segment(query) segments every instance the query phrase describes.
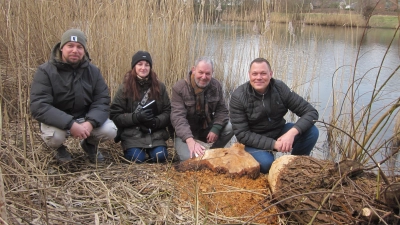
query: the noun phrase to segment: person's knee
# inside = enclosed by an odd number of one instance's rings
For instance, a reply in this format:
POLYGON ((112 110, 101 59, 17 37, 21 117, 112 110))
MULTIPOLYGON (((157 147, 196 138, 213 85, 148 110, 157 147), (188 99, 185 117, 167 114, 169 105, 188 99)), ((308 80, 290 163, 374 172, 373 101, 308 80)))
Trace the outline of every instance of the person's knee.
POLYGON ((186 143, 184 143, 181 139, 177 137, 174 141, 175 146, 175 150, 178 156, 180 161, 185 161, 189 159, 190 157, 190 151, 186 143))
POLYGON ((233 134, 233 130, 232 125, 229 121, 222 129, 221 131, 221 135, 224 136, 231 136, 232 138, 233 134))
POLYGON ((315 142, 315 144, 318 139, 319 137, 319 130, 314 124, 310 129, 310 136, 315 142))
POLYGON ((188 150, 182 149, 184 150, 177 150, 177 153, 180 161, 185 161, 191 158, 190 155, 190 151, 188 150))
POLYGON ((262 158, 256 161, 258 161, 260 165, 260 172, 265 174, 268 173, 271 166, 274 160, 274 157, 266 157, 262 158))
POLYGON ((117 134, 117 129, 115 125, 112 121, 107 121, 103 126, 101 130, 104 137, 103 139, 110 140, 115 138, 117 134))
POLYGON ((263 173, 268 173, 270 168, 272 164, 275 159, 275 157, 272 153, 265 150, 258 149, 246 147, 245 150, 252 155, 255 160, 260 164, 260 172, 263 173))
POLYGON ((62 146, 66 139, 67 133, 66 135, 66 131, 60 130, 55 130, 51 133, 53 134, 44 134, 43 133, 42 138, 47 145, 49 147, 55 149, 60 148, 58 147, 62 146))
POLYGON ((136 148, 131 148, 126 150, 125 149, 124 155, 125 159, 138 163, 141 163, 145 161, 146 157, 146 155, 143 150, 136 148))
POLYGON ((158 163, 165 162, 167 160, 168 154, 167 150, 165 146, 161 146, 157 147, 151 151, 151 157, 153 162, 160 162, 158 163))
POLYGON ((272 162, 268 162, 267 164, 267 162, 263 163, 260 163, 260 172, 264 174, 267 174, 269 171, 271 167, 273 160, 272 162))

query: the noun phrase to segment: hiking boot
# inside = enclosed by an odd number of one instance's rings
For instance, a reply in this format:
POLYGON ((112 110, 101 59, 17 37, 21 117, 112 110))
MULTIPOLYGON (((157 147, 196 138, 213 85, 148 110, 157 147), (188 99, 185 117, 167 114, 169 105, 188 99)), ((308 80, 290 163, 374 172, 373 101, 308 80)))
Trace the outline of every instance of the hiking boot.
POLYGON ((87 141, 86 140, 82 140, 80 144, 82 148, 86 153, 87 154, 89 159, 91 163, 102 162, 104 161, 104 158, 101 152, 99 150, 98 152, 97 146, 87 143, 87 141))
POLYGON ((66 163, 72 161, 72 158, 70 153, 69 153, 64 145, 60 146, 56 151, 57 152, 55 157, 58 162, 62 163, 66 163))

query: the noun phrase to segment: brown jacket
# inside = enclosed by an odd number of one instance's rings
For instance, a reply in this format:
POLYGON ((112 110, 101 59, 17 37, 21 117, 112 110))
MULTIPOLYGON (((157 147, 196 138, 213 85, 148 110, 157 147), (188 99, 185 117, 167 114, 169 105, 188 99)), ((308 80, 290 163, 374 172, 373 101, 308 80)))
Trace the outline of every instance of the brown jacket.
MULTIPOLYGON (((196 105, 196 100, 193 88, 191 87, 190 80, 190 74, 184 79, 180 80, 172 87, 171 108, 171 123, 175 129, 176 135, 184 141, 189 137, 197 138, 197 136, 202 129, 203 119, 198 116, 195 109, 196 105)), ((208 102, 210 117, 212 121, 208 129, 215 124, 225 126, 229 120, 228 110, 226 106, 221 85, 216 79, 212 78, 209 85, 206 87, 205 94, 205 98, 208 102)))

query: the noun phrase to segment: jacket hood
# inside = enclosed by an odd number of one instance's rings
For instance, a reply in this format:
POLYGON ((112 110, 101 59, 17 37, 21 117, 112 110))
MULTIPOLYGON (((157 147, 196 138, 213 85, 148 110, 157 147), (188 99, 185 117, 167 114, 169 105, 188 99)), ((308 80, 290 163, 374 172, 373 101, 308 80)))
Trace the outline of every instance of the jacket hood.
MULTIPOLYGON (((54 64, 60 64, 69 65, 69 64, 62 61, 61 52, 60 48, 61 42, 58 42, 53 48, 51 52, 50 59, 49 61, 54 64)), ((91 60, 88 53, 85 48, 85 55, 81 63, 81 65, 85 64, 86 62, 90 62, 91 60)))

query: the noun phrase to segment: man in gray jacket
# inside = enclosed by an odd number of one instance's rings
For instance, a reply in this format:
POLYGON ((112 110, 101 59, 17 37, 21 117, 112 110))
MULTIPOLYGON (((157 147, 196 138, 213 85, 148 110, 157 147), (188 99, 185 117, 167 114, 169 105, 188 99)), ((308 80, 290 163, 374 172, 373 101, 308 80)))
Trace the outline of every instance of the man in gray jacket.
POLYGON ((186 160, 195 156, 200 156, 204 154, 205 147, 195 140, 196 139, 206 143, 212 143, 211 148, 223 148, 229 142, 233 135, 232 127, 229 121, 228 111, 224 101, 222 88, 219 82, 213 78, 213 62, 207 58, 200 58, 195 63, 187 77, 177 82, 172 88, 171 107, 171 122, 176 131, 175 148, 181 161, 186 160))
POLYGON ((52 149, 56 150, 56 159, 62 163, 68 162, 72 160, 71 155, 63 144, 66 139, 70 136, 81 140, 81 146, 93 163, 103 161, 104 158, 98 149, 98 142, 113 139, 116 135, 116 127, 112 121, 108 119, 109 115, 109 108, 110 100, 108 88, 98 68, 89 62, 90 60, 86 45, 86 38, 83 32, 76 29, 69 29, 62 36, 61 41, 54 46, 49 61, 39 66, 34 76, 31 87, 30 100, 30 108, 32 116, 40 122, 40 127, 42 132, 41 136, 45 143, 52 149))
POLYGON ((276 151, 285 153, 290 152, 294 155, 309 155, 315 145, 319 135, 319 131, 314 124, 318 117, 318 112, 313 106, 297 94, 289 89, 287 85, 281 81, 272 78, 273 73, 269 63, 265 58, 257 58, 250 63, 249 76, 250 81, 243 84, 237 88, 231 96, 230 105, 230 116, 234 132, 238 141, 245 145, 245 150, 251 154, 260 164, 260 171, 267 174, 274 159, 274 155, 271 151, 276 151), (296 123, 286 123, 284 116, 289 110, 300 117, 296 123))

